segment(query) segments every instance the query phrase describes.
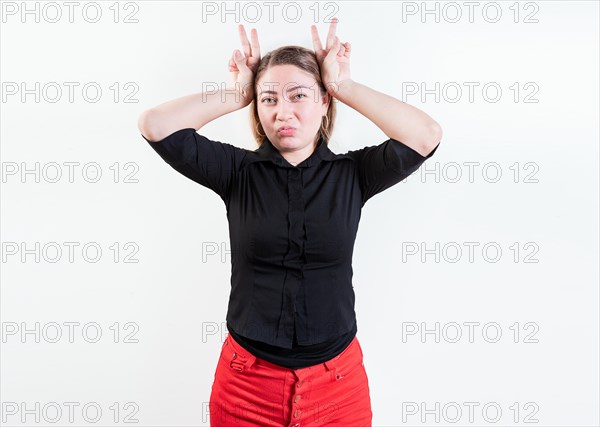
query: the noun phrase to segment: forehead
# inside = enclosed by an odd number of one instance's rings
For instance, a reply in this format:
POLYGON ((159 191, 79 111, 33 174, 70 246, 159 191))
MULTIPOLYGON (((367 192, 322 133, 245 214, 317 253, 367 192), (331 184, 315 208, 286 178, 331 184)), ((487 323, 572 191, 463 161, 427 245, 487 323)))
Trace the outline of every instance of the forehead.
POLYGON ((289 65, 278 65, 270 68, 263 73, 257 83, 257 86, 263 91, 274 91, 281 92, 292 87, 300 85, 310 87, 314 86, 316 82, 315 78, 309 73, 293 65, 289 65))

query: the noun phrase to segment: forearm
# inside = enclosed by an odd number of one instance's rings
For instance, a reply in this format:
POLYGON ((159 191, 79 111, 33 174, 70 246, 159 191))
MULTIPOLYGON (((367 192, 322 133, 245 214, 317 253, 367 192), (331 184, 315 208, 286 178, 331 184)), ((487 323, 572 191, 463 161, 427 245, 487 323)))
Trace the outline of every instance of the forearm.
POLYGON ((425 156, 440 142, 442 134, 441 128, 437 122, 424 112, 415 107, 383 93, 379 92, 352 80, 345 80, 337 88, 333 94, 335 98, 354 109, 369 119, 384 132, 387 137, 399 141, 425 156))
POLYGON ((138 127, 141 133, 148 139, 152 141, 158 141, 178 130, 186 128, 193 128, 198 130, 206 124, 219 117, 247 106, 250 102, 237 93, 231 90, 216 90, 192 94, 168 101, 143 112, 138 119, 138 127))

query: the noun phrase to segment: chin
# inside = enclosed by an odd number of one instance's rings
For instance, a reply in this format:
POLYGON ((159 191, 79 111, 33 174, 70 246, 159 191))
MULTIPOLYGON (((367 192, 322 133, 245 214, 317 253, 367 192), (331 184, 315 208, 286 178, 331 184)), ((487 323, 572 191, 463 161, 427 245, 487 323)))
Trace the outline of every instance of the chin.
POLYGON ((299 139, 298 136, 279 136, 278 134, 277 139, 277 140, 284 144, 294 144, 294 145, 298 144, 299 139))
POLYGON ((292 148, 298 147, 300 144, 295 140, 289 137, 285 137, 287 138, 279 139, 278 142, 281 147, 292 148))

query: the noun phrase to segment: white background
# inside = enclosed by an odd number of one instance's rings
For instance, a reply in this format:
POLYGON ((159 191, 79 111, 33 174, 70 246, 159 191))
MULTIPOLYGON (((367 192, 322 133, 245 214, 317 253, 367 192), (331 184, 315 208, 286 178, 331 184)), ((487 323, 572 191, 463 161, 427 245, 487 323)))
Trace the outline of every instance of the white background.
MULTIPOLYGON (((339 18, 338 36, 352 44, 352 79, 418 107, 442 124, 443 140, 437 152, 414 175, 370 200, 363 209, 353 260, 358 331, 371 391, 374 425, 514 425, 598 426, 598 391, 598 2, 500 2, 481 12, 488 3, 479 2, 470 21, 466 3, 426 3, 441 16, 423 15, 421 3, 383 2, 302 3, 300 21, 293 23, 294 10, 277 6, 271 23, 266 5, 258 2, 263 18, 252 24, 254 10, 237 3, 239 15, 204 15, 201 1, 117 3, 120 14, 115 24, 113 2, 98 3, 102 19, 93 24, 94 7, 84 17, 80 1, 70 23, 67 5, 56 2, 63 18, 52 24, 57 9, 40 2, 26 2, 41 13, 21 16, 22 2, 3 2, 1 29, 1 161, 2 304, 1 396, 5 425, 95 425, 82 418, 82 407, 90 402, 103 410, 99 425, 121 424, 130 412, 141 426, 208 426, 207 403, 225 329, 230 277, 229 237, 223 201, 214 193, 172 170, 142 139, 136 125, 141 111, 173 98, 202 91, 203 83, 228 81, 227 62, 239 44, 237 22, 258 30, 262 53, 289 43, 312 48, 310 25, 316 22, 324 44, 332 12, 339 18), (90 241, 103 249, 99 262, 85 261, 81 248, 90 241), (82 166, 96 162, 103 175, 96 184, 84 180, 82 166), (84 99, 81 88, 91 82, 103 90, 97 103, 84 99), (82 337, 82 325, 98 323, 103 337, 93 344, 94 330, 82 337), (407 95, 406 84, 424 84, 430 95, 407 95), (64 410, 59 422, 51 424, 53 402, 64 410), (61 166, 62 178, 53 184, 53 161, 61 166), (67 322, 77 322, 73 342, 69 342, 67 322), (72 184, 65 162, 77 162, 72 184), (406 253, 406 245, 424 246, 415 256, 406 253), (62 336, 55 344, 53 322, 61 325, 62 336), (65 402, 77 402, 72 423, 65 402), (21 175, 23 167, 33 171, 37 161, 40 175, 21 175), (207 243, 218 246, 217 254, 205 255, 207 243), (439 325, 440 336, 419 333, 439 325), (70 263, 67 242, 78 244, 70 263), (402 333, 414 323, 419 329, 416 335, 402 333), (67 82, 77 83, 70 103, 67 82), (503 251, 497 261, 490 260, 498 246, 503 251), (467 322, 476 322, 471 341, 467 322), (34 410, 22 422, 21 409, 34 410), (494 424, 495 408, 501 408, 501 418, 494 424), (123 342, 130 331, 137 343, 123 342), (471 420, 466 402, 476 406, 471 420), (64 90, 54 103, 55 86, 64 90), (14 416, 7 410, 24 403, 14 416), (64 250, 54 263, 56 246, 64 250), (456 406, 463 412, 453 424, 456 406), (128 253, 139 262, 124 262, 128 253), (455 343, 456 325, 463 334, 455 343), (22 88, 33 90, 22 100, 22 88), (475 85, 471 100, 467 84, 475 85), (421 259, 422 249, 434 251, 421 259), (453 24, 457 9, 463 16, 453 24), (497 8, 503 14, 494 24, 497 8), (470 180, 468 164, 475 164, 470 180), (476 248, 470 261, 468 247, 476 248)), ((372 122, 341 103, 331 150, 338 153, 381 143, 388 139, 372 122)), ((211 122, 201 132, 212 139, 255 150, 246 108, 211 122)))

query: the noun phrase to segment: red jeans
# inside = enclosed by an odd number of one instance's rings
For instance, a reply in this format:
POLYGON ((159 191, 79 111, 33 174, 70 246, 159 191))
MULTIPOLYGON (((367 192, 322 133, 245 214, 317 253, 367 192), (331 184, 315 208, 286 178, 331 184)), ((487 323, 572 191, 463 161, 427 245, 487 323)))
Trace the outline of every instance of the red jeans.
POLYGON ((209 405, 211 427, 315 427, 319 426, 372 427, 372 415, 368 379, 363 363, 363 353, 357 337, 337 356, 321 364, 296 369, 283 367, 254 356, 242 347, 228 334, 223 344, 215 374, 209 405))

